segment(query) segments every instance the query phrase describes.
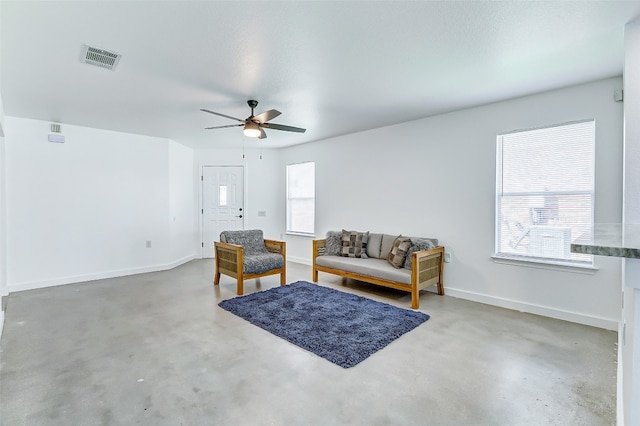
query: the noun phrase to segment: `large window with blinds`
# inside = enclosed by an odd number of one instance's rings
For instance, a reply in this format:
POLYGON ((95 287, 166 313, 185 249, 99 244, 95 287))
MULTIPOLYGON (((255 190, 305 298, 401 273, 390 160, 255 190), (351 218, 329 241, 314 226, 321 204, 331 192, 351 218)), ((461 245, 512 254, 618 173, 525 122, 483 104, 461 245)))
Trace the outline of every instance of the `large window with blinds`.
POLYGON ((590 239, 594 221, 594 203, 595 123, 592 119, 546 127, 499 134, 497 138, 496 231, 495 245, 496 257, 509 259, 579 266, 593 266, 592 255, 570 253, 570 243, 590 239))
POLYGON ((315 231, 315 162, 304 162, 306 163, 291 164, 286 167, 287 178, 286 224, 287 233, 305 235, 313 235, 315 231))

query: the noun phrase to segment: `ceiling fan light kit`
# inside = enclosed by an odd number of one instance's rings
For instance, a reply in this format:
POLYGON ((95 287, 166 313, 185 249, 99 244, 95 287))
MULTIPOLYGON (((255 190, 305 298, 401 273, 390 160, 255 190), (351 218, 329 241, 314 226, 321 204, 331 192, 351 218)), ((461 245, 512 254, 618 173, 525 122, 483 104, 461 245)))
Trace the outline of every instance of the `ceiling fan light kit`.
POLYGON ((209 127, 204 129, 216 129, 232 127, 238 127, 243 126, 243 134, 248 137, 263 139, 267 137, 264 128, 293 132, 304 133, 307 129, 284 125, 268 123, 268 121, 280 115, 282 113, 274 109, 269 110, 254 116, 254 108, 258 105, 258 101, 254 100, 248 100, 247 103, 251 109, 251 115, 244 120, 239 118, 212 111, 205 109, 201 109, 201 111, 238 121, 245 124, 239 124, 209 127))
POLYGON ((245 136, 255 138, 260 137, 261 133, 261 132, 258 126, 254 123, 246 123, 244 127, 243 133, 245 136))

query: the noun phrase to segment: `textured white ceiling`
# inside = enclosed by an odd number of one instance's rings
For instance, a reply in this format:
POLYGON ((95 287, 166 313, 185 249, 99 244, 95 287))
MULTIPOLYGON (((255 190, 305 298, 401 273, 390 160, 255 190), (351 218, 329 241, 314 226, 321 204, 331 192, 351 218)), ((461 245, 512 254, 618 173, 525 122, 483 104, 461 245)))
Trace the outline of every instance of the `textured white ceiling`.
POLYGON ((0 89, 6 115, 16 116, 168 138, 199 149, 237 146, 243 143, 241 128, 207 130, 203 127, 234 124, 231 120, 200 112, 200 107, 242 118, 249 116, 246 99, 258 99, 257 113, 274 107, 283 113, 272 122, 308 128, 305 134, 267 130, 268 138, 261 141, 244 138, 245 146, 282 147, 398 123, 445 112, 622 74, 624 24, 640 16, 640 2, 542 1, 531 2, 435 1, 413 2, 358 1, 348 2, 304 1, 217 2, 176 1, 40 1, 0 1, 0 89), (82 43, 120 52, 123 56, 116 71, 109 71, 80 63, 82 43))

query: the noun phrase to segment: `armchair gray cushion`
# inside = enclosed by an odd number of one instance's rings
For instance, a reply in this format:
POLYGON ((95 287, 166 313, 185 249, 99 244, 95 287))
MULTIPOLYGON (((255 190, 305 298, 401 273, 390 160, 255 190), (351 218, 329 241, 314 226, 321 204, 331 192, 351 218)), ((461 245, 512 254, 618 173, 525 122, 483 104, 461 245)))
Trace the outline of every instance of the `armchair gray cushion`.
POLYGON ((273 253, 263 253, 261 254, 245 255, 243 259, 243 274, 261 274, 270 270, 282 268, 284 264, 284 259, 281 254, 273 253))
POLYGON ((268 252, 264 240, 262 230, 243 230, 239 231, 223 231, 220 237, 221 241, 242 246, 245 255, 267 254, 268 252))

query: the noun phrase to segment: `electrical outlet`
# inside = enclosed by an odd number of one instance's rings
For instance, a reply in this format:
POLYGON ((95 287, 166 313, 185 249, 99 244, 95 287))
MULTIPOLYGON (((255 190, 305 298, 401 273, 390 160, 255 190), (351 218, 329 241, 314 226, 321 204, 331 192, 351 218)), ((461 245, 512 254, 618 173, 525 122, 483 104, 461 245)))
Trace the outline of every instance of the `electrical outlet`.
POLYGON ((146 242, 146 248, 151 248, 151 242, 152 241, 148 240, 146 242))
POLYGON ((266 215, 266 211, 258 211, 258 216, 265 217, 266 215))
POLYGON ((451 261, 451 253, 449 252, 445 252, 444 257, 444 262, 446 263, 450 263, 451 261))
POLYGON ((621 89, 619 90, 615 90, 614 93, 614 100, 618 102, 624 101, 623 100, 623 90, 621 89))

